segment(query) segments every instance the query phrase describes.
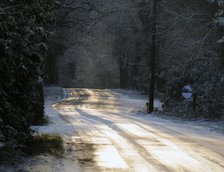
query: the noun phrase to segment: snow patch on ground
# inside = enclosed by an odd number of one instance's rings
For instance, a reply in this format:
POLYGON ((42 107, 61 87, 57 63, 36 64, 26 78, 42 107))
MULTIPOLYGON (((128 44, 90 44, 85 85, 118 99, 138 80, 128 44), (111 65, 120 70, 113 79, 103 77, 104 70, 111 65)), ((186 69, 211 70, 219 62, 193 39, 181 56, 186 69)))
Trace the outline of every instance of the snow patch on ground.
POLYGON ((75 132, 74 128, 72 124, 67 122, 64 120, 62 118, 58 112, 53 108, 54 105, 57 101, 50 99, 52 98, 47 98, 45 101, 45 113, 49 120, 49 124, 45 126, 33 126, 32 128, 40 134, 58 134, 62 137, 68 136, 73 134, 75 132))
POLYGON ((126 115, 145 121, 155 122, 158 123, 165 124, 168 126, 177 126, 181 127, 190 128, 195 131, 202 132, 200 133, 205 133, 213 131, 217 133, 218 134, 224 134, 224 122, 223 120, 217 121, 195 120, 197 121, 188 121, 184 119, 176 119, 171 117, 163 111, 162 106, 162 104, 159 99, 155 99, 154 101, 155 109, 158 109, 158 112, 155 112, 151 114, 147 114, 146 111, 146 103, 148 99, 146 95, 142 95, 141 93, 137 91, 125 90, 117 89, 119 90, 112 90, 110 91, 118 93, 120 98, 119 98, 121 109, 125 112, 122 112, 126 115))

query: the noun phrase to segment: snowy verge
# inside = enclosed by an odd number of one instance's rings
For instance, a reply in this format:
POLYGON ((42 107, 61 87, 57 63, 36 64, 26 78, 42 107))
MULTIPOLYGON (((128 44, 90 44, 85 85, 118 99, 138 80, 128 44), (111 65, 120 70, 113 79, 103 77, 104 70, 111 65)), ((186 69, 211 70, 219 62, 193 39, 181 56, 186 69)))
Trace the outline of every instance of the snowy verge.
POLYGON ((161 123, 161 124, 165 124, 168 126, 173 126, 171 125, 178 126, 183 128, 184 127, 190 129, 190 128, 195 131, 201 132, 201 133, 210 131, 221 134, 224 134, 224 121, 223 119, 219 121, 210 121, 202 119, 194 120, 189 120, 178 118, 173 117, 168 113, 163 111, 162 106, 162 104, 159 99, 155 99, 154 103, 157 110, 151 114, 147 114, 146 111, 146 103, 148 100, 146 95, 142 95, 139 91, 122 90, 118 89, 120 90, 111 90, 111 91, 119 94, 120 105, 122 110, 124 114, 130 117, 145 121, 161 123))

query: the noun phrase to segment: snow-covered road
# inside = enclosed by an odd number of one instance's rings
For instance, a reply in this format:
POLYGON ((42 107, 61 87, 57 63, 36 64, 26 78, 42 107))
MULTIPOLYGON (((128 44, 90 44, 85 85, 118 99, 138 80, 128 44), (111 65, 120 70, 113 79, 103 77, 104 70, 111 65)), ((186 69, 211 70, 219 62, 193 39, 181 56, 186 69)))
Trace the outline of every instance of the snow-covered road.
POLYGON ((165 171, 222 172, 224 171, 224 136, 209 131, 203 127, 193 128, 180 122, 176 123, 171 121, 150 116, 146 116, 140 111, 144 111, 146 101, 146 97, 138 95, 134 92, 121 90, 80 89, 65 89, 65 96, 64 100, 53 105, 54 110, 58 111, 60 115, 56 116, 52 112, 50 116, 52 130, 65 136, 68 144, 72 144, 79 166, 79 170, 86 172, 110 171, 117 172, 121 171, 134 172, 160 172, 165 171))

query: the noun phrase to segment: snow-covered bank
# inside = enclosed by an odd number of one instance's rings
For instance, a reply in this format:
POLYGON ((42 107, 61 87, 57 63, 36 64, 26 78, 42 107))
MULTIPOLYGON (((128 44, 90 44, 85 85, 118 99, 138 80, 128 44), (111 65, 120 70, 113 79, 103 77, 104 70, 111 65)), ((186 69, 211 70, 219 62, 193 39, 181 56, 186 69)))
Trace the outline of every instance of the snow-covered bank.
POLYGON ((148 101, 148 97, 144 95, 137 91, 127 90, 115 89, 117 90, 107 90, 116 93, 120 96, 119 97, 120 108, 123 113, 124 114, 130 117, 139 119, 145 121, 151 121, 165 123, 167 124, 167 126, 177 125, 199 131, 204 132, 212 131, 220 134, 224 134, 224 119, 217 121, 211 121, 202 119, 200 120, 189 120, 178 118, 173 117, 169 114, 165 112, 163 112, 162 105, 162 104, 159 99, 155 99, 154 103, 155 107, 158 111, 155 112, 151 114, 147 114, 146 111, 146 102, 148 101))
POLYGON ((75 157, 74 152, 71 152, 70 138, 74 135, 75 131, 75 130, 72 124, 65 120, 60 115, 60 113, 54 109, 54 104, 63 100, 64 94, 63 89, 59 87, 49 87, 45 88, 45 114, 50 122, 47 125, 43 126, 33 126, 32 128, 39 134, 54 134, 58 135, 62 137, 64 141, 64 155, 61 156, 63 157, 56 157, 48 155, 42 155, 34 157, 23 165, 23 169, 28 172, 63 172, 61 171, 70 172, 79 172, 80 170, 77 160, 75 157))

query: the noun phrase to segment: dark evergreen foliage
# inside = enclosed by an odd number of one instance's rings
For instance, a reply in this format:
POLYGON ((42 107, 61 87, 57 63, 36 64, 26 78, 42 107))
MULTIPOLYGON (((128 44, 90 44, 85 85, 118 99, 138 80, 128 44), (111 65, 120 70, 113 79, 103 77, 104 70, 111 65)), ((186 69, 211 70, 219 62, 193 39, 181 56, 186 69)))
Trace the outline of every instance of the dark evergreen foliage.
MULTIPOLYGON (((156 91, 164 104, 164 110, 169 112, 173 115, 188 118, 201 118, 220 119, 224 114, 224 87, 223 34, 223 29, 224 5, 223 1, 205 0, 191 1, 167 0, 158 2, 157 33, 157 45, 156 49, 157 53, 156 58, 156 91), (183 86, 190 84, 197 96, 196 107, 195 112, 191 101, 185 101, 181 94, 183 86)), ((142 22, 144 29, 144 37, 146 38, 141 41, 149 48, 146 49, 150 52, 151 41, 150 39, 152 8, 151 1, 135 1, 138 4, 139 16, 142 22)), ((149 80, 149 76, 147 66, 138 66, 141 72, 136 76, 129 74, 129 79, 137 78, 137 89, 143 89, 143 84, 148 86, 149 80)), ((140 62, 146 58, 150 60, 150 56, 145 53, 139 57, 141 57, 140 62)))
POLYGON ((54 5, 53 0, 46 1, 38 0, 18 0, 14 1, 2 0, 0 3, 0 125, 0 142, 7 142, 13 139, 17 142, 20 143, 24 142, 25 138, 30 136, 31 132, 30 127, 31 123, 36 123, 43 118, 44 112, 44 104, 42 84, 43 73, 42 72, 42 62, 45 56, 47 48, 47 41, 48 33, 47 29, 52 22, 54 22, 53 13, 54 5))

